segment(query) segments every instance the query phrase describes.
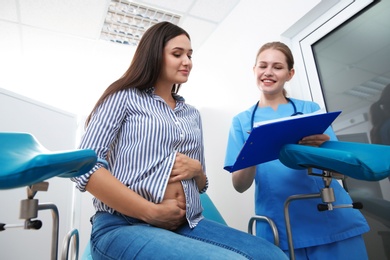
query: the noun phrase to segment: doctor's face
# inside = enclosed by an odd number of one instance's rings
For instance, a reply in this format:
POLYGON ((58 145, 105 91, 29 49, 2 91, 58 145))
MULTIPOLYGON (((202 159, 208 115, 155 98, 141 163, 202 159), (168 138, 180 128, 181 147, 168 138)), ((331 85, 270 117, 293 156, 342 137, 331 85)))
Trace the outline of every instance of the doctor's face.
POLYGON ((281 51, 274 49, 266 49, 259 54, 255 65, 253 69, 256 80, 257 85, 261 91, 265 94, 273 95, 281 93, 282 95, 283 91, 285 82, 289 81, 293 77, 294 73, 294 69, 289 69, 287 64, 286 57, 281 51))

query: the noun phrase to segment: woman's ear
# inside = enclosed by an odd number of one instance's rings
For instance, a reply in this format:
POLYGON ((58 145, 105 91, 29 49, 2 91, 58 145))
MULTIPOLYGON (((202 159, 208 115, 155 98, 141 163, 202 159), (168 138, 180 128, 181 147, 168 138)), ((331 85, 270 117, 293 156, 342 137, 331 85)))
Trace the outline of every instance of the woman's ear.
POLYGON ((294 75, 295 74, 295 70, 293 67, 289 72, 289 76, 287 81, 290 81, 294 75))

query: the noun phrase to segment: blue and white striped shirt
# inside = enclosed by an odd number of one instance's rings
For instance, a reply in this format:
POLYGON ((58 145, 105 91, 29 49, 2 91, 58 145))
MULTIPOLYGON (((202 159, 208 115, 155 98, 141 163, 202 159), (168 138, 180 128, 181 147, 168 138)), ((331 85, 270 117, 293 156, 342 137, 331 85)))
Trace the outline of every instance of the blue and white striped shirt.
MULTIPOLYGON (((98 108, 94 113, 84 134, 80 145, 81 149, 93 149, 99 158, 107 160, 109 165, 108 170, 119 180, 129 188, 151 202, 160 203, 163 199, 171 171, 175 161, 176 153, 179 152, 200 161, 205 172, 204 148, 201 118, 198 110, 184 102, 183 98, 178 95, 174 96, 177 102, 176 107, 173 111, 162 98, 154 94, 154 87, 143 91, 135 88, 120 91, 108 97, 98 108)), ((194 227, 202 218, 202 208, 197 185, 195 179, 181 181, 186 199, 186 216, 190 227, 194 227)), ((103 165, 98 163, 89 173, 72 179, 80 191, 84 191, 90 176, 103 165)), ((105 211, 113 213, 115 211, 94 197, 94 206, 96 211, 105 211)), ((206 186, 201 192, 205 192, 208 186, 208 180, 206 186)))

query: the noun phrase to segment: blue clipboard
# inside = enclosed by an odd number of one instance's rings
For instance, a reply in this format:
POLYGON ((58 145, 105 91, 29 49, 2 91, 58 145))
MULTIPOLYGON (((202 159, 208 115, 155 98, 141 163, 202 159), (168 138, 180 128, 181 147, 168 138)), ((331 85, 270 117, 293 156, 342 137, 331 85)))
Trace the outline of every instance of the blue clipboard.
POLYGON ((225 167, 224 169, 232 172, 252 166, 274 160, 279 158, 279 153, 282 147, 287 144, 295 144, 304 137, 316 134, 322 134, 342 112, 340 111, 334 111, 336 112, 305 114, 307 115, 289 117, 284 120, 260 125, 261 126, 254 127, 238 156, 234 165, 225 167))

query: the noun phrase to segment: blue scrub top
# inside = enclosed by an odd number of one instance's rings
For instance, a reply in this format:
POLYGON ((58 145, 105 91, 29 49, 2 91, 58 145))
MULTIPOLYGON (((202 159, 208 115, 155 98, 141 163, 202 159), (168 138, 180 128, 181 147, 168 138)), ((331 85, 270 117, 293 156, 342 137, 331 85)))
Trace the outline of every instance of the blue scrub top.
MULTIPOLYGON (((322 203, 321 199, 292 200, 289 209, 294 248, 302 248, 335 242, 359 235, 369 231, 368 223, 358 209, 344 208, 321 212, 317 211, 317 204, 322 203)), ((255 215, 263 215, 271 218, 277 226, 280 238, 280 247, 284 250, 289 250, 284 217, 284 202, 289 196, 299 194, 318 193, 324 186, 322 178, 308 175, 306 170, 296 170, 286 167, 278 160, 257 165, 255 180, 255 215)), ((254 107, 253 106, 235 116, 230 129, 224 167, 233 165, 241 149, 249 135, 247 132, 251 130, 251 118, 254 107)), ((270 107, 262 108, 258 107, 253 122, 257 122, 291 116, 294 112, 292 103, 280 104, 276 112, 270 107)), ((344 204, 352 204, 350 197, 338 181, 333 180, 331 186, 334 190, 336 201, 333 205, 344 204)), ((290 98, 297 108, 296 112, 309 113, 314 112, 320 109, 319 104, 309 101, 304 101, 290 98)), ((258 222, 256 228, 256 235, 273 242, 273 235, 267 223, 258 222)), ((338 140, 330 126, 325 132, 333 140, 338 140)))

